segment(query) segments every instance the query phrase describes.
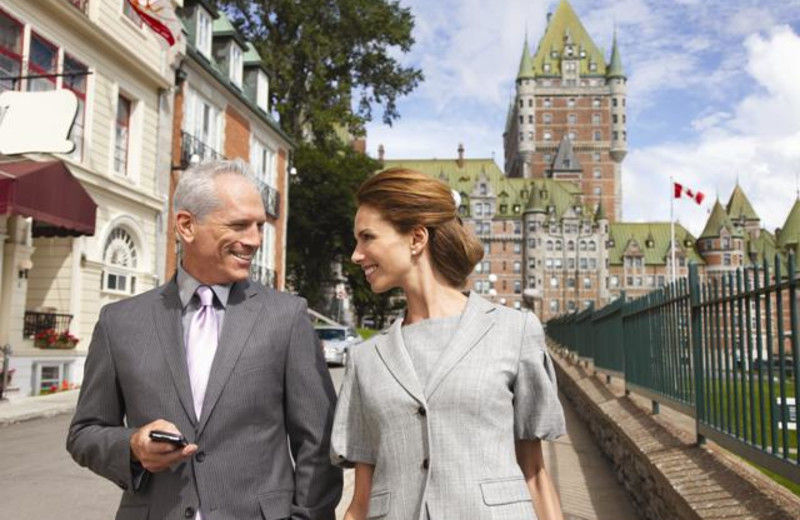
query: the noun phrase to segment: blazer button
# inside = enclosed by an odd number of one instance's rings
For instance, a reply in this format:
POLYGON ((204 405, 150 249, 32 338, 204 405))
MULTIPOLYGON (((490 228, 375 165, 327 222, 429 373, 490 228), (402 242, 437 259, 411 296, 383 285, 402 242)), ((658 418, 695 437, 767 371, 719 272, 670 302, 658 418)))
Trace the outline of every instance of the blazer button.
POLYGON ((206 456, 204 452, 203 451, 199 451, 195 456, 195 458, 198 463, 202 463, 205 459, 206 456))
POLYGON ((187 507, 184 512, 184 517, 187 518, 193 518, 195 515, 195 510, 191 507, 187 507))
POLYGON ((424 407, 420 406, 418 410, 418 414, 423 417, 425 417, 427 412, 426 411, 424 407))
POLYGON ((422 465, 423 469, 428 470, 430 465, 429 463, 429 459, 425 458, 427 459, 424 459, 422 465))

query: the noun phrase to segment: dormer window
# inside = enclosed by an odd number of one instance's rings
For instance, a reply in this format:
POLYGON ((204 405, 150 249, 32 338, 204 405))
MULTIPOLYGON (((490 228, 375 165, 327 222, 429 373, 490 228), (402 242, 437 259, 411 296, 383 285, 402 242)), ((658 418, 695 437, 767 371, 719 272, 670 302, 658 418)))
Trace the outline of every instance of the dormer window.
POLYGON ((551 66, 549 63, 545 63, 543 67, 544 72, 550 72, 551 70, 551 66))
POLYGON ((210 14, 204 9, 198 6, 196 14, 196 39, 195 43, 197 50, 207 57, 211 59, 212 45, 212 20, 210 14))
POLYGON ((240 87, 242 86, 243 65, 243 55, 242 50, 236 43, 231 43, 229 47, 229 79, 236 85, 240 87))
POLYGON ((269 84, 267 76, 263 71, 258 71, 257 77, 256 96, 257 105, 263 110, 268 113, 269 111, 269 84))
POLYGON ((645 244, 647 248, 653 248, 654 246, 654 241, 651 239, 647 239, 649 240, 646 240, 645 244))

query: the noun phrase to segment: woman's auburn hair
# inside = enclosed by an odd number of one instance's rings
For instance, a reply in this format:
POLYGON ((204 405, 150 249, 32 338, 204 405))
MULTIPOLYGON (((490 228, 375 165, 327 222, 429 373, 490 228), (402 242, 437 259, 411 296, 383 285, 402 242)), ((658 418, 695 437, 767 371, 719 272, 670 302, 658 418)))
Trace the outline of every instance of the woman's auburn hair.
POLYGON ((428 245, 434 269, 453 287, 461 289, 475 266, 483 257, 483 246, 475 235, 463 225, 459 217, 451 189, 444 183, 417 171, 404 168, 391 168, 373 175, 361 185, 356 195, 358 206, 366 205, 376 209, 398 232, 406 234, 419 227, 427 227, 429 235, 428 245))

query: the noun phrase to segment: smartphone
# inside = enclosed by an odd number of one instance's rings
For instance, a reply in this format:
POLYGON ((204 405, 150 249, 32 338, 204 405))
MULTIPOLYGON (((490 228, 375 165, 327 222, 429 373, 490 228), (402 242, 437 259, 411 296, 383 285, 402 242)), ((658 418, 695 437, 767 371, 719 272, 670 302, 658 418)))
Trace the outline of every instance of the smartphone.
POLYGON ((150 439, 156 442, 164 442, 172 444, 178 447, 183 447, 188 445, 188 441, 183 435, 174 433, 157 430, 152 430, 149 434, 150 439))

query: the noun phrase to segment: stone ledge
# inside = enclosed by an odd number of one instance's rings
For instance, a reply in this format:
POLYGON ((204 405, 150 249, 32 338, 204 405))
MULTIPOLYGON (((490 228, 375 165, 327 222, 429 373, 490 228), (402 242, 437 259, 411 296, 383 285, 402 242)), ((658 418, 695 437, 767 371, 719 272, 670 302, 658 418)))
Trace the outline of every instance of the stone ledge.
POLYGON ((615 467, 617 478, 629 492, 643 517, 649 520, 702 520, 709 519, 800 520, 800 499, 750 466, 710 442, 706 446, 698 447, 692 434, 671 424, 665 413, 655 416, 639 404, 634 396, 625 396, 621 389, 608 386, 568 356, 562 357, 556 344, 548 341, 551 345, 560 388, 587 423, 601 449, 615 467))

